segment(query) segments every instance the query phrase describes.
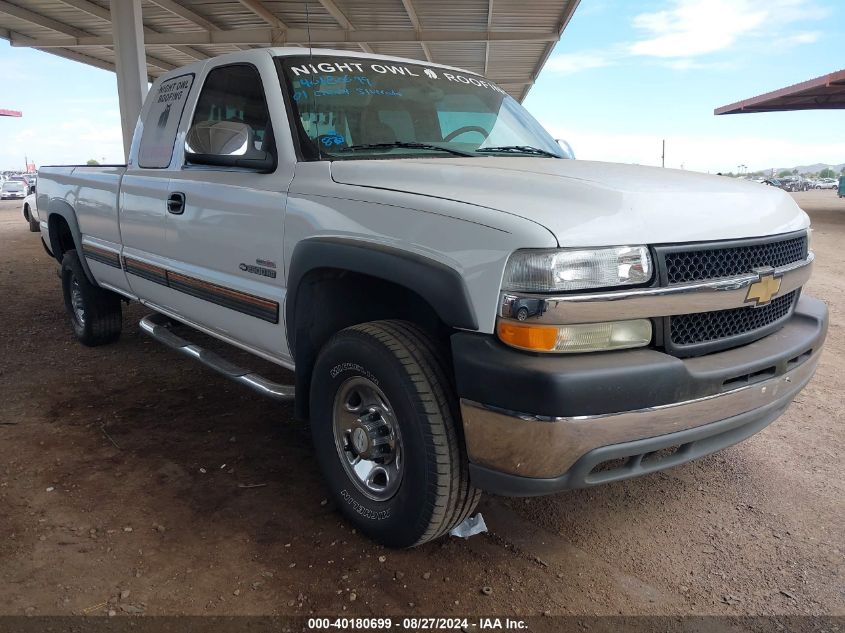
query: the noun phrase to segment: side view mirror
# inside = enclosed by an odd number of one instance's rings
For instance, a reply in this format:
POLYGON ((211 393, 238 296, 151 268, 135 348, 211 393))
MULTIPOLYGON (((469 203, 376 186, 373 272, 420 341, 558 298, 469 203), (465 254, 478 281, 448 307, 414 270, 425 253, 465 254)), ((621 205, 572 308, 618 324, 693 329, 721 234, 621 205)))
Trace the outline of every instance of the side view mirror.
POLYGON ((564 139, 554 139, 558 144, 564 151, 567 157, 571 159, 576 159, 575 154, 570 144, 564 139))
POLYGON ((195 164, 246 168, 264 172, 272 171, 275 166, 274 156, 269 152, 257 149, 255 145, 255 133, 251 127, 241 122, 229 121, 205 121, 191 127, 186 136, 185 151, 186 160, 195 164))

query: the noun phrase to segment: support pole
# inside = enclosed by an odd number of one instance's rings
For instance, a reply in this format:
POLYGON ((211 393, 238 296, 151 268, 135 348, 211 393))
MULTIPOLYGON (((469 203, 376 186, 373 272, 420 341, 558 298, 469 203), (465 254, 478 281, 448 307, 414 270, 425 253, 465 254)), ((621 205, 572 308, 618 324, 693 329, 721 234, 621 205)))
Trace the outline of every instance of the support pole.
POLYGON ((148 90, 146 60, 144 44, 141 0, 112 0, 110 4, 116 63, 116 72, 125 160, 128 160, 133 135, 143 102, 148 90))

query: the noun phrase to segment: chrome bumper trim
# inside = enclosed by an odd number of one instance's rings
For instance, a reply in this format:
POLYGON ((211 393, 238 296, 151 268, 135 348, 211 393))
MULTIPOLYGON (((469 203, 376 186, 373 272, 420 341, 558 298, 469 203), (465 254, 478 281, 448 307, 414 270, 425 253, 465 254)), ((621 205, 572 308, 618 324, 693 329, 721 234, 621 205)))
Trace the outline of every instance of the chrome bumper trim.
POLYGON ((543 417, 511 412, 463 399, 460 403, 468 455, 472 463, 502 472, 526 477, 549 478, 562 475, 583 455, 595 448, 673 433, 729 418, 754 410, 769 408, 775 410, 786 406, 809 381, 815 372, 820 356, 820 349, 800 365, 774 378, 703 398, 642 409, 610 414, 569 417, 543 417))
MULTIPOLYGON (((762 273, 750 273, 738 276, 693 283, 632 290, 556 296, 503 292, 500 299, 499 316, 506 320, 515 320, 520 309, 524 307, 525 321, 538 324, 558 325, 659 317, 706 312, 750 306, 747 297, 750 286, 761 279, 762 273)), ((780 287, 775 296, 782 296, 803 286, 810 277, 815 255, 810 251, 806 259, 767 271, 780 279, 780 287)))

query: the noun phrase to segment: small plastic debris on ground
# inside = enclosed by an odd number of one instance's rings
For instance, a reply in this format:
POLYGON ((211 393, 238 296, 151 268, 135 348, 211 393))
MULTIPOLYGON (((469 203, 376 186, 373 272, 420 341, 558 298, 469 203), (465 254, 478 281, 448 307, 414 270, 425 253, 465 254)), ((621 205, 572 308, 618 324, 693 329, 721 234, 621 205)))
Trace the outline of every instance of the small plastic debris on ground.
POLYGON ((52 486, 48 487, 46 489, 47 492, 51 492, 54 491, 55 488, 52 486))
POLYGON ((484 533, 488 531, 485 521, 481 513, 479 513, 474 516, 468 518, 450 531, 450 535, 466 539, 477 534, 484 533))

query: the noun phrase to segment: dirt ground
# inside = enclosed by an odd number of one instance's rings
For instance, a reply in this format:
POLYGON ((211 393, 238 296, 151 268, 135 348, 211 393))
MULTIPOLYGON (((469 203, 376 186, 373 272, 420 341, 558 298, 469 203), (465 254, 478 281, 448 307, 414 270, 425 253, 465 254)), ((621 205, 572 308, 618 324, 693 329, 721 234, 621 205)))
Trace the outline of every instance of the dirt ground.
POLYGON ((845 203, 831 191, 814 191, 794 196, 813 218, 818 262, 808 291, 829 302, 832 328, 817 376, 780 420, 744 443, 694 463, 640 479, 530 500, 485 497, 480 507, 491 532, 465 541, 451 538, 408 551, 385 550, 352 531, 326 497, 312 452, 308 430, 292 420, 291 408, 267 401, 142 336, 136 323, 146 312, 136 304, 125 310, 123 338, 115 345, 90 350, 72 340, 62 305, 56 268, 20 215, 18 203, 0 202, 0 588, 0 615, 135 614, 433 615, 482 614, 845 614, 843 423, 845 379, 845 203))

